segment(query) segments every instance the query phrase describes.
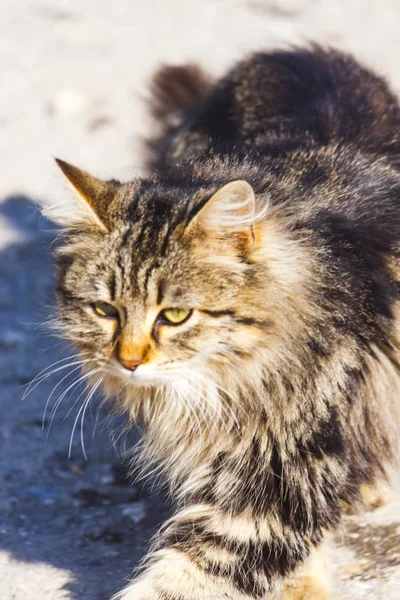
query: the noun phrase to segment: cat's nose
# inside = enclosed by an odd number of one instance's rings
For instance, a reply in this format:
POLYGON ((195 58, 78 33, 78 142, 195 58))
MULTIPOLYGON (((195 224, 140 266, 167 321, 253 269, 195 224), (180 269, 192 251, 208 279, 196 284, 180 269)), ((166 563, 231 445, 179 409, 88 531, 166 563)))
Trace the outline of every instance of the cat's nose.
POLYGON ((143 363, 144 351, 143 343, 134 340, 128 335, 122 335, 121 339, 118 343, 116 349, 116 356, 122 366, 132 372, 136 370, 138 366, 143 363))
POLYGON ((121 357, 119 357, 119 361, 124 367, 132 372, 136 370, 139 365, 142 364, 142 360, 138 359, 132 360, 125 359, 121 357))

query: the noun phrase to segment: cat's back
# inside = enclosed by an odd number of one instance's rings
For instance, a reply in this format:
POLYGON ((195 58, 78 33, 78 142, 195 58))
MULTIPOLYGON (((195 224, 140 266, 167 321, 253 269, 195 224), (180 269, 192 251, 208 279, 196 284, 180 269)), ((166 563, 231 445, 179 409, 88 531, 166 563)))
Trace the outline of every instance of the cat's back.
POLYGON ((225 77, 213 84, 199 69, 179 67, 165 67, 156 74, 153 83, 153 113, 162 114, 163 129, 151 143, 154 167, 170 166, 180 160, 215 152, 226 154, 247 152, 251 149, 272 155, 336 144, 351 144, 368 153, 392 155, 394 160, 400 149, 400 113, 398 103, 385 80, 361 65, 352 57, 338 51, 315 46, 308 49, 256 53, 236 65, 225 77))

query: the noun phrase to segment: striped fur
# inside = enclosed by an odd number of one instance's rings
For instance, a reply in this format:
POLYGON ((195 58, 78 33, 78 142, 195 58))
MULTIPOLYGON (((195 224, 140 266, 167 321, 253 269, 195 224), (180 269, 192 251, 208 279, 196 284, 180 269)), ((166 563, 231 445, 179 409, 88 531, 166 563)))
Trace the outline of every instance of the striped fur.
POLYGON ((257 54, 241 62, 224 78, 214 84, 192 67, 157 75, 154 115, 168 122, 151 142, 150 176, 123 184, 97 181, 65 164, 63 169, 86 209, 68 216, 65 208, 57 218, 66 228, 65 239, 57 252, 60 329, 101 371, 106 395, 143 426, 142 470, 164 477, 178 511, 161 530, 137 578, 117 597, 123 600, 248 600, 252 599, 319 600, 329 597, 329 582, 321 549, 326 532, 338 526, 345 506, 356 507, 361 500, 360 490, 386 477, 386 467, 396 458, 399 418, 399 360, 398 329, 400 237, 399 106, 384 81, 344 54, 316 49, 257 54), (164 308, 182 307, 192 311, 181 325, 171 326, 162 318, 164 308), (119 310, 119 319, 99 319, 92 307, 96 301, 109 302, 119 310), (140 358, 140 365, 132 374, 118 362, 122 348, 140 358))

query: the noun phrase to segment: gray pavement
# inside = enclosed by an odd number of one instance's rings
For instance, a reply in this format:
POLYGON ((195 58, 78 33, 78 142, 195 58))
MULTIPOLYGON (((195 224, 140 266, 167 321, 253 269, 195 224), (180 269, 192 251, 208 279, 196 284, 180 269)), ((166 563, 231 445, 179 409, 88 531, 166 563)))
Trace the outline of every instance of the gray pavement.
MULTIPOLYGON (((66 372, 62 370, 44 380, 21 402, 26 386, 41 370, 69 355, 64 342, 49 335, 45 323, 54 315, 51 250, 55 234, 53 226, 40 217, 31 200, 59 201, 66 192, 53 164, 52 155, 60 156, 102 176, 130 177, 141 171, 140 137, 149 129, 145 109, 146 82, 157 63, 197 60, 217 76, 244 52, 312 39, 351 50, 368 63, 388 75, 395 89, 400 92, 400 3, 393 0, 258 0, 126 1, 86 0, 3 0, 0 13, 0 163, 0 413, 3 421, 0 430, 0 600, 106 600, 121 587, 145 551, 147 539, 169 512, 161 496, 139 485, 129 485, 121 456, 136 434, 123 434, 123 422, 110 422, 95 410, 85 418, 83 434, 87 460, 81 447, 79 421, 68 458, 71 431, 79 409, 79 390, 72 390, 63 399, 50 426, 52 408, 72 380, 67 378, 54 392, 43 420, 47 398, 66 372)), ((379 599, 396 600, 400 597, 400 493, 395 490, 388 505, 361 517, 348 517, 333 550, 337 600, 379 599)))

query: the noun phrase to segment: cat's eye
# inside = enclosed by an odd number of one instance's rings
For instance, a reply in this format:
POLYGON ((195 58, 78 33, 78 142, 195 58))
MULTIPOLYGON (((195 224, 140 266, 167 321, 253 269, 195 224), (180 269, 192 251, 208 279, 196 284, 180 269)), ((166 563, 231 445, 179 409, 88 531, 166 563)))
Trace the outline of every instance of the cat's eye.
POLYGON ((190 309, 178 308, 169 308, 161 311, 161 316, 167 323, 175 325, 180 324, 187 320, 190 316, 192 312, 190 309))
POLYGON ((99 301, 94 303, 93 303, 92 307, 97 315, 101 317, 117 319, 119 317, 119 313, 118 309, 114 306, 106 302, 99 301))

